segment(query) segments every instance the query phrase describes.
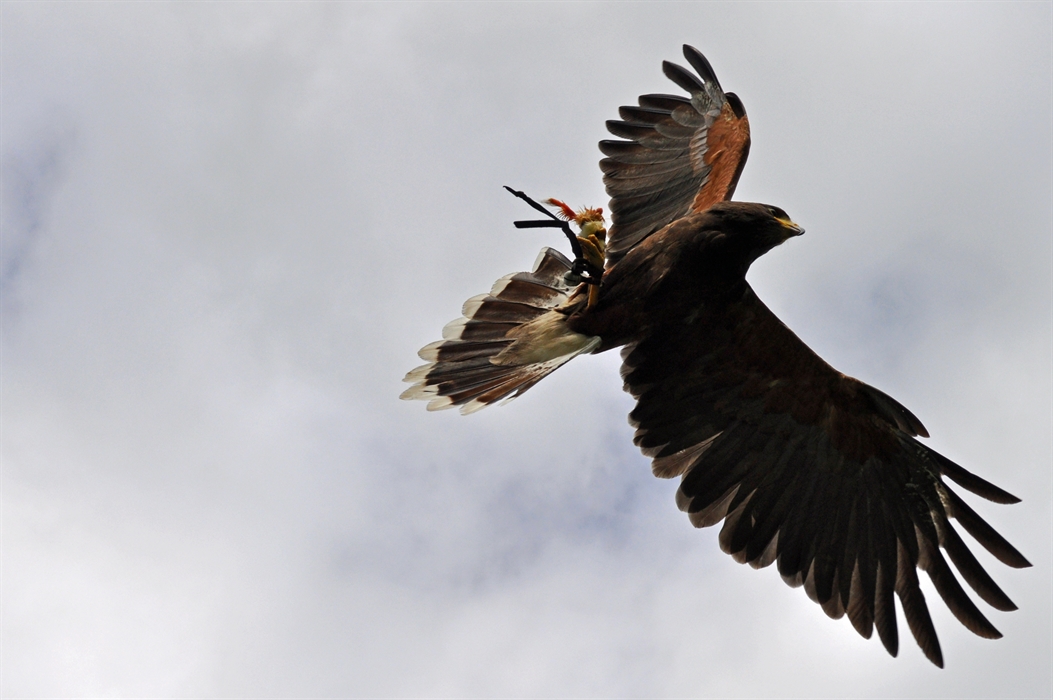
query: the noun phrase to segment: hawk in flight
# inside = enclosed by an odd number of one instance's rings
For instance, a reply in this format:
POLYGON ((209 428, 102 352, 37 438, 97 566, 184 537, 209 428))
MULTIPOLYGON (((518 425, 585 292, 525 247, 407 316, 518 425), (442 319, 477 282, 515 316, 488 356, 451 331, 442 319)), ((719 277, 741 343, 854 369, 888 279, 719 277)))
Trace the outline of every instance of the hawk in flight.
POLYGON ((647 94, 606 125, 617 140, 601 141, 603 179, 610 197, 611 227, 605 230, 602 209, 574 211, 558 200, 547 200, 554 213, 519 192, 512 192, 549 216, 547 220, 516 222, 519 227, 559 226, 570 238, 574 261, 547 247, 531 271, 508 275, 463 305, 463 317, 443 328, 443 338, 418 353, 428 364, 407 373, 405 399, 427 399, 429 411, 457 406, 464 414, 519 395, 574 356, 622 347, 622 377, 637 404, 629 417, 638 444, 658 477, 682 479, 675 500, 697 528, 721 523, 719 546, 738 561, 758 568, 774 564, 788 585, 801 587, 832 619, 845 616, 866 639, 875 631, 890 655, 899 652, 895 596, 917 643, 928 659, 942 668, 942 652, 917 576, 922 569, 957 620, 986 639, 1001 636, 961 586, 958 575, 989 605, 1003 612, 1017 608, 968 549, 952 520, 1004 564, 1026 568, 1030 563, 952 490, 946 480, 996 503, 1017 503, 1019 499, 923 445, 917 438, 929 436, 918 418, 890 396, 829 366, 760 301, 745 278, 752 261, 803 231, 778 206, 730 201, 750 149, 750 127, 740 98, 723 90, 705 56, 687 45, 683 53, 695 72, 666 61, 662 71, 688 95, 647 94))

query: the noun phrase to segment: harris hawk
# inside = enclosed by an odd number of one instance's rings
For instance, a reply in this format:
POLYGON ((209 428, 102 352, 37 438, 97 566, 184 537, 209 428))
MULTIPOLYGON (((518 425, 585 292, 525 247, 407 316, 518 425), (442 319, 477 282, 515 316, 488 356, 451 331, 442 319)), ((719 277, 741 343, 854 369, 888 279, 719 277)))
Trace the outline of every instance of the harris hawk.
POLYGON ((719 546, 738 561, 759 568, 774 564, 788 585, 801 587, 832 618, 846 617, 864 638, 876 633, 891 656, 898 654, 896 596, 914 639, 931 663, 944 665, 939 642, 919 583, 918 570, 924 571, 954 616, 971 631, 987 639, 1001 636, 961 586, 958 575, 989 605, 1002 612, 1017 609, 973 555, 954 526, 955 522, 996 558, 1012 568, 1031 564, 949 487, 948 481, 998 504, 1020 500, 920 443, 928 433, 917 417, 888 394, 835 370, 812 351, 761 302, 745 278, 753 260, 804 231, 778 206, 730 201, 749 152, 751 130, 742 102, 732 93, 725 93, 705 56, 686 45, 683 54, 695 72, 665 61, 662 71, 688 95, 647 94, 606 125, 617 140, 600 141, 602 176, 610 198, 611 226, 606 230, 601 209, 573 210, 557 200, 548 200, 554 214, 519 191, 509 190, 549 216, 545 221, 515 222, 519 227, 560 226, 572 241, 574 261, 547 247, 530 271, 503 276, 488 293, 467 300, 462 317, 443 328, 443 339, 420 349, 426 364, 408 373, 402 399, 427 399, 429 411, 457 406, 465 414, 516 397, 575 356, 622 347, 624 388, 638 401, 629 417, 635 440, 659 478, 681 477, 675 501, 697 528, 721 524, 719 546))

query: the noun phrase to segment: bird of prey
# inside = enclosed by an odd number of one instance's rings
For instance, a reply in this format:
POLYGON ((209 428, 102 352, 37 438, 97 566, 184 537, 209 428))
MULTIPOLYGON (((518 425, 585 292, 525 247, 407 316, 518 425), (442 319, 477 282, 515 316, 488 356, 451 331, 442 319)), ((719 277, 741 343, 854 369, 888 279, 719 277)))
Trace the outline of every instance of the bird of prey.
MULTIPOLYGON (((939 642, 919 583, 918 570, 923 570, 952 613, 971 631, 987 639, 1001 636, 965 591, 947 560, 983 601, 1001 612, 1017 609, 973 555, 952 523, 958 524, 1003 564, 1026 568, 1030 563, 952 490, 946 480, 998 504, 1020 500, 922 444, 928 433, 916 416, 886 393, 835 370, 811 350, 762 303, 744 278, 753 260, 804 231, 778 206, 730 201, 748 154, 751 132, 742 101, 722 88, 705 56, 687 45, 683 53, 695 72, 666 61, 662 71, 688 95, 647 94, 606 127, 618 140, 600 141, 602 176, 610 197, 611 225, 607 232, 601 209, 574 211, 555 199, 548 220, 516 222, 519 227, 560 226, 570 238, 575 260, 544 248, 532 270, 501 277, 489 292, 466 301, 462 317, 443 328, 443 338, 418 353, 428 364, 407 373, 405 399, 426 399, 430 410, 458 406, 464 414, 519 395, 574 356, 622 347, 624 388, 638 401, 629 418, 638 445, 660 478, 681 477, 675 501, 697 528, 721 523, 719 546, 738 561, 758 568, 774 564, 788 585, 801 587, 832 619, 846 616, 863 638, 875 631, 891 656, 899 652, 895 596, 920 650, 938 667, 944 665, 939 642)), ((512 192, 543 212, 549 211, 522 193, 512 192)))

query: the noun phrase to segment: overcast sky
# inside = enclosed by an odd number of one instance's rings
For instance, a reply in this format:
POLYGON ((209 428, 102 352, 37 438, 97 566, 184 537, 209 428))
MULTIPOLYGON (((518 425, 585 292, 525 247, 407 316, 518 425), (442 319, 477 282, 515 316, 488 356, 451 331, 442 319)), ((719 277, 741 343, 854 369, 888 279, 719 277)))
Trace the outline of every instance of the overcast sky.
POLYGON ((7 3, 0 4, 0 137, 2 141, 2 511, 0 587, 0 693, 5 697, 717 696, 1046 697, 1053 693, 1051 265, 1051 5, 1047 3, 659 4, 7 3), (754 146, 736 197, 779 205, 809 231, 756 263, 748 279, 779 316, 831 364, 892 394, 924 420, 937 450, 1025 499, 1007 507, 964 496, 1036 565, 1013 571, 972 547, 1021 610, 989 615, 1006 638, 983 641, 956 622, 924 581, 947 662, 942 672, 925 660, 902 623, 898 660, 765 570, 752 571, 718 551, 715 529, 696 531, 674 505, 675 482, 656 480, 632 442, 616 353, 577 359, 512 404, 465 417, 397 399, 418 350, 500 275, 529 267, 541 245, 566 245, 555 231, 515 231, 510 222, 532 214, 501 185, 582 205, 607 205, 596 161, 605 121, 643 92, 679 92, 659 68, 693 43, 750 112, 754 146))

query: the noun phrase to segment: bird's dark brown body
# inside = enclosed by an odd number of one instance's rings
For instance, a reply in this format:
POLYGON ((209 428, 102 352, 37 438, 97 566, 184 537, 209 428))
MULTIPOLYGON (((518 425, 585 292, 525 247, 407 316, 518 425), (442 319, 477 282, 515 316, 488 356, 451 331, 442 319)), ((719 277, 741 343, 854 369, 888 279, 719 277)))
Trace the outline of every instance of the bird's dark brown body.
POLYGON ((600 337, 602 342, 596 353, 642 338, 655 327, 696 321, 702 312, 716 313, 746 293, 745 275, 754 260, 772 247, 799 233, 800 229, 788 229, 774 218, 768 205, 734 202, 723 202, 702 213, 683 217, 638 244, 604 274, 597 304, 572 314, 568 325, 577 332, 600 337))
MULTIPOLYGON (((837 371, 812 351, 759 300, 744 277, 753 260, 795 233, 774 221, 766 205, 725 201, 702 213, 684 217, 637 245, 604 275, 597 304, 590 308, 582 307, 569 316, 568 325, 575 331, 602 339, 594 354, 651 337, 666 337, 671 342, 686 335, 691 338, 692 350, 678 359, 690 361, 696 373, 727 379, 726 385, 740 389, 738 396, 764 395, 766 412, 787 413, 803 425, 824 424, 836 446, 862 462, 875 450, 886 456, 897 446, 891 434, 896 422, 853 420, 864 410, 872 410, 872 403, 858 381, 837 371)), ((919 421, 912 428, 926 435, 919 421)))

